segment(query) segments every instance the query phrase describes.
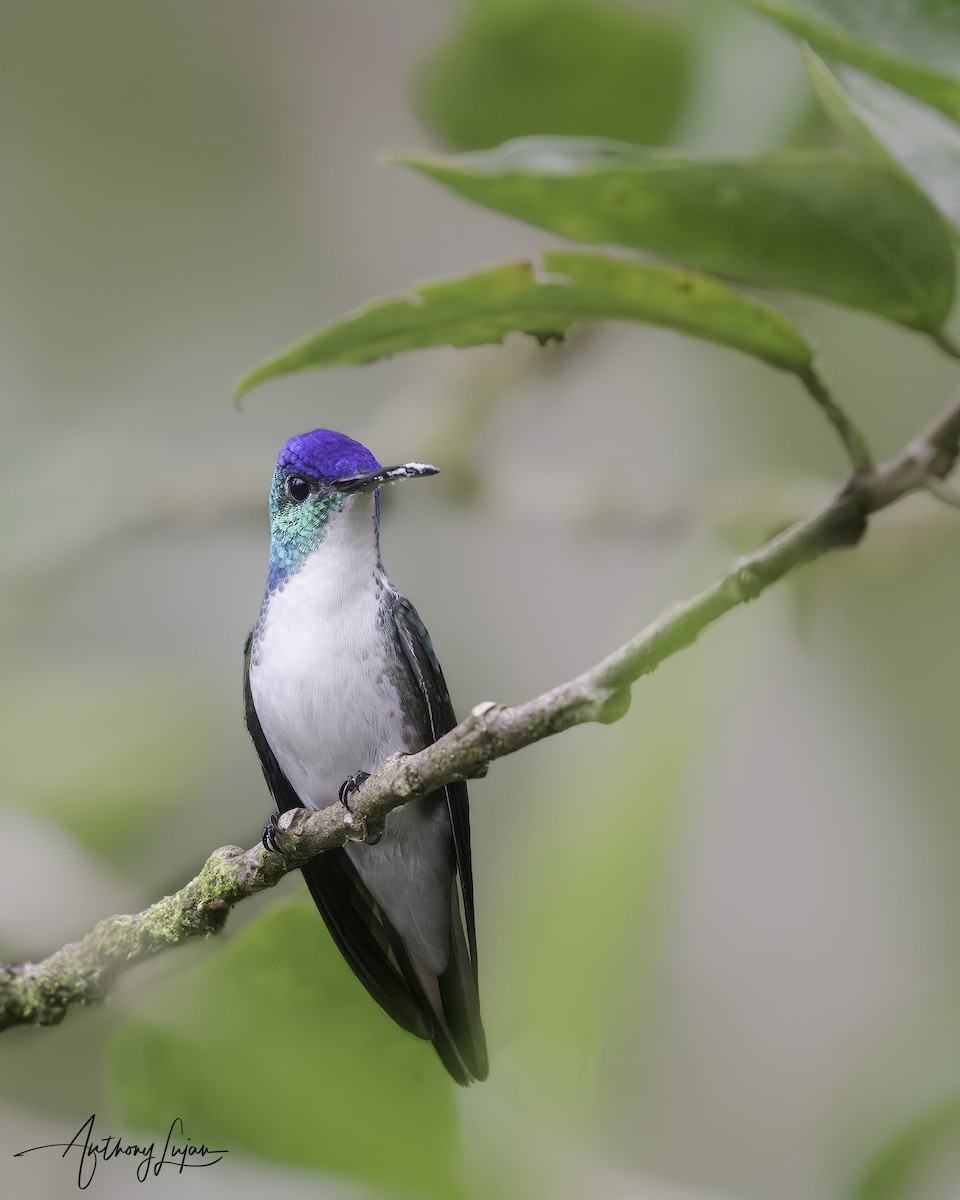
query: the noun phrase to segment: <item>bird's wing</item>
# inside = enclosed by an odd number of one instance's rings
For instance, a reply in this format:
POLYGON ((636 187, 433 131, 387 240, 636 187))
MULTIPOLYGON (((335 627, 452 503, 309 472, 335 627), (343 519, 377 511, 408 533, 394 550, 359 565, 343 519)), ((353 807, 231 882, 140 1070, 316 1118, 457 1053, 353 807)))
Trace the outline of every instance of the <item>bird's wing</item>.
MULTIPOLYGON (((321 854, 301 868, 310 892, 336 944, 351 968, 370 994, 400 1026, 428 1041, 434 1037, 432 1010, 417 977, 416 969, 400 938, 385 919, 343 849, 339 848, 321 854)), ((266 782, 279 812, 302 806, 301 800, 285 776, 262 729, 254 704, 250 682, 251 635, 244 646, 244 709, 246 725, 258 753, 266 782)))
POLYGON ((266 782, 279 812, 303 806, 295 791, 283 773, 264 733, 254 704, 250 680, 250 664, 253 635, 252 630, 244 645, 244 665, 243 694, 245 723, 259 757, 266 782))
MULTIPOLYGON (((477 957, 468 801, 466 783, 455 782, 442 789, 452 829, 459 887, 452 887, 450 949, 448 967, 436 980, 439 991, 439 1009, 433 1004, 436 1017, 434 1045, 453 1074, 444 1052, 454 1049, 472 1077, 478 1080, 486 1078, 488 1066, 484 1033, 480 1017, 477 977, 477 957), (454 1045, 444 1048, 439 1044, 437 1031, 443 1028, 454 1045)), ((429 715, 431 740, 435 741, 457 724, 446 683, 426 629, 416 610, 408 600, 395 593, 392 604, 393 618, 399 641, 429 715)))

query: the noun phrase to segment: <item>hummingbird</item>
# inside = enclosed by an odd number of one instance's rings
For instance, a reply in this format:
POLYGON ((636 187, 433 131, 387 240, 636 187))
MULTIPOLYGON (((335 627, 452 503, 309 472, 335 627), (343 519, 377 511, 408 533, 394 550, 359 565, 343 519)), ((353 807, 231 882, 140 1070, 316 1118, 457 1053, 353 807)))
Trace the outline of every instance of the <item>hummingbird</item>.
MULTIPOLYGON (((291 438, 280 452, 269 495, 270 542, 268 579, 258 619, 245 644, 244 717, 277 809, 263 833, 270 849, 278 813, 297 807, 322 809, 340 800, 349 807, 349 797, 389 754, 417 752, 454 727, 456 720, 445 680, 424 624, 412 604, 394 588, 379 554, 380 486, 435 474, 438 468, 417 462, 386 468, 359 442, 332 430, 318 429, 291 438)), ((404 1029, 432 1043, 446 1070, 462 1086, 486 1078, 489 1066, 480 1014, 467 786, 458 781, 388 812, 378 841, 354 842, 317 856, 301 868, 311 895, 342 955, 371 996, 404 1029)))

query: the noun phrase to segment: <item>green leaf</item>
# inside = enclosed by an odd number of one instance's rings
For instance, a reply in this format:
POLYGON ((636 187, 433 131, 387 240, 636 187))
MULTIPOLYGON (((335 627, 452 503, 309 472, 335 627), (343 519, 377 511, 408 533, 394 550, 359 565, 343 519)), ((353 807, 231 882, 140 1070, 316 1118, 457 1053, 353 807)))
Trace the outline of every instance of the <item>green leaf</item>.
POLYGON ((446 345, 465 347, 501 341, 507 333, 519 331, 545 340, 562 337, 574 322, 605 319, 634 320, 664 326, 748 353, 778 368, 800 371, 811 363, 812 352, 794 325, 779 312, 712 279, 681 269, 627 259, 549 250, 543 254, 544 275, 538 276, 530 263, 521 261, 454 278, 415 285, 407 294, 375 301, 297 343, 256 367, 237 386, 238 397, 263 380, 311 368, 362 363, 403 351, 446 345))
POLYGON ((936 1153, 949 1147, 955 1150, 960 1132, 960 1096, 951 1096, 922 1111, 901 1127, 879 1151, 863 1172, 853 1192, 854 1200, 904 1200, 914 1194, 913 1185, 936 1153))
POLYGON ((887 317, 912 328, 936 334, 950 314, 955 287, 952 238, 938 212, 901 174, 873 163, 830 154, 777 154, 744 161, 715 161, 592 139, 528 138, 495 149, 447 157, 407 151, 394 157, 476 202, 579 241, 618 244, 648 250, 743 282, 799 291, 887 317))
POLYGON ((778 311, 711 278, 676 267, 570 251, 544 251, 542 258, 547 274, 560 277, 556 283, 539 285, 539 293, 573 300, 575 320, 606 319, 629 319, 652 323, 736 349, 784 370, 800 371, 812 363, 813 352, 795 325, 778 311))
POLYGON ((149 678, 112 675, 104 669, 100 678, 92 678, 90 672, 54 669, 42 673, 35 668, 25 677, 8 677, 0 701, 0 725, 17 753, 6 758, 1 799, 37 808, 71 833, 82 845, 126 865, 138 846, 146 843, 177 809, 189 803, 201 785, 204 764, 203 707, 200 697, 185 697, 182 683, 160 675, 149 678), (50 744, 56 743, 57 754, 50 754, 50 744))
POLYGON ((950 0, 802 0, 740 0, 805 39, 822 54, 843 60, 913 95, 956 119, 960 114, 960 6, 950 0))
POLYGON ((829 65, 808 50, 807 65, 811 79, 824 107, 841 131, 867 155, 882 163, 895 165, 906 173, 926 194, 956 230, 960 230, 960 129, 937 110, 853 67, 842 65, 829 65))
POLYGON ((397 1028, 365 993, 336 950, 318 914, 307 901, 275 902, 250 926, 188 973, 179 975, 152 997, 149 1009, 120 1027, 110 1051, 110 1085, 120 1117, 133 1126, 165 1132, 173 1115, 181 1116, 187 1136, 211 1146, 249 1150, 267 1159, 320 1168, 348 1177, 428 1196, 458 1194, 455 1090, 430 1046, 397 1028))
MULTIPOLYGON (((737 637, 732 642, 704 644, 696 664, 680 655, 654 692, 635 688, 628 736, 616 731, 600 758, 578 763, 568 752, 543 765, 539 786, 526 798, 515 836, 503 846, 496 906, 500 928, 493 955, 481 956, 481 969, 513 1032, 508 1051, 527 1069, 510 1071, 538 1113, 560 1108, 595 1128, 628 1104, 634 1087, 642 1094, 644 1085, 623 1080, 652 1029, 650 1004, 662 966, 665 904, 669 907, 690 792, 708 731, 722 725, 723 681, 746 660, 737 637), (598 828, 618 831, 614 837, 594 834, 598 828)), ((502 1067, 495 1055, 490 1078, 502 1067)))
POLYGON ((553 3, 475 8, 456 37, 422 66, 417 83, 418 105, 423 121, 455 148, 466 149, 495 145, 509 138, 532 133, 585 134, 656 144, 666 141, 681 115, 690 82, 691 46, 681 26, 663 17, 645 16, 585 0, 557 0, 553 3))

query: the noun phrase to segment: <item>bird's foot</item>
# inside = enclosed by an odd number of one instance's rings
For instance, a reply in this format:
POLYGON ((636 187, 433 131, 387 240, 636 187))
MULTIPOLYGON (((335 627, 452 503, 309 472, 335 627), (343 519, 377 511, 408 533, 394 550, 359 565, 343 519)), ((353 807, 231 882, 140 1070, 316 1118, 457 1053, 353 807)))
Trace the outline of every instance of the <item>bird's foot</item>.
POLYGON ((271 815, 264 827, 261 839, 261 841, 265 849, 276 853, 282 853, 276 841, 276 836, 278 829, 279 811, 274 811, 271 815))
POLYGON ((359 826, 359 839, 371 845, 379 842, 382 835, 382 822, 378 820, 375 824, 354 813, 349 802, 350 795, 359 790, 363 783, 370 777, 368 772, 359 771, 343 782, 338 792, 339 800, 347 810, 349 823, 359 826))
POLYGON ((350 811, 351 811, 348 799, 351 794, 359 790, 362 785, 370 776, 367 772, 360 771, 352 775, 345 780, 340 787, 338 794, 340 802, 350 811))

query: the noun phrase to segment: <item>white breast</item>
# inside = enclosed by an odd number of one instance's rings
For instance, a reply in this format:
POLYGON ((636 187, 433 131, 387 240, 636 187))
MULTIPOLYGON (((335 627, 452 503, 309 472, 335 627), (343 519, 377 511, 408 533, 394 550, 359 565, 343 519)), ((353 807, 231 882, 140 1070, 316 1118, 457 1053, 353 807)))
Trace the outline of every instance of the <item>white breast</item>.
POLYGON ((269 597, 250 669, 250 687, 260 723, 282 770, 306 807, 322 808, 336 801, 341 783, 358 771, 372 772, 388 754, 417 748, 406 729, 395 684, 384 671, 386 634, 381 621, 382 592, 389 586, 378 559, 373 523, 373 502, 358 496, 334 517, 324 539, 299 570, 284 581, 269 597))
MULTIPOLYGON (((392 632, 382 624, 382 600, 389 583, 380 564, 374 530, 373 499, 357 495, 335 516, 319 548, 269 596, 251 658, 250 687, 260 724, 284 774, 305 806, 320 809, 336 802, 342 782, 359 771, 372 773, 390 753, 417 751, 423 744, 404 718, 396 685, 386 671, 386 650, 397 654, 392 632)), ((371 892, 413 952, 435 975, 443 971, 447 963, 452 878, 450 860, 451 831, 445 804, 418 800, 388 814, 383 838, 376 845, 350 844, 346 850, 371 892)))

